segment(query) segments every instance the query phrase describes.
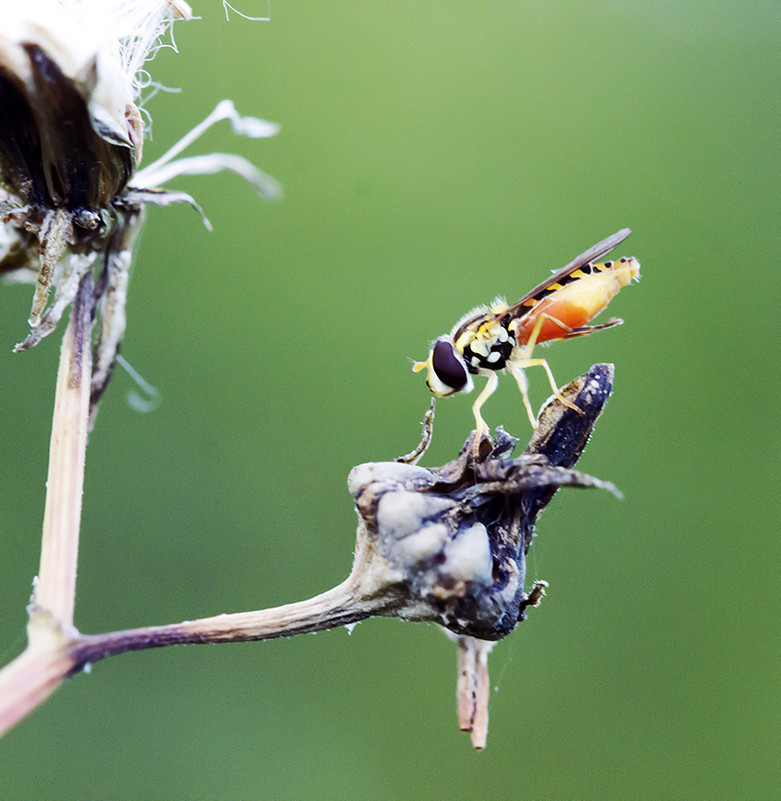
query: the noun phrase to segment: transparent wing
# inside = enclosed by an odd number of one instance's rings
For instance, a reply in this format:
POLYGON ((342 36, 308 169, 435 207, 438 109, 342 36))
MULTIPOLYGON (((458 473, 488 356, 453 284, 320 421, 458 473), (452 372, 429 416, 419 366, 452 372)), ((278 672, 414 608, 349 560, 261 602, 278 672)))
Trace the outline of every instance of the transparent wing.
POLYGON ((631 233, 631 229, 625 228, 598 243, 577 257, 572 261, 556 272, 521 298, 502 315, 520 316, 519 311, 525 313, 531 310, 528 307, 524 308, 524 304, 531 299, 535 299, 549 287, 562 281, 578 269, 595 261, 609 252, 628 237, 631 233))

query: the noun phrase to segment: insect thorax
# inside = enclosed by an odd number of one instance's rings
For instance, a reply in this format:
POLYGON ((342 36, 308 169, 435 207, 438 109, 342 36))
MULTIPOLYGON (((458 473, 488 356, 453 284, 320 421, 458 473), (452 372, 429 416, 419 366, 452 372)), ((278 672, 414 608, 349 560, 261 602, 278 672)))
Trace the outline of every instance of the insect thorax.
POLYGON ((468 325, 455 342, 456 348, 462 355, 469 371, 474 374, 483 369, 498 371, 504 369, 508 360, 516 346, 516 339, 513 333, 508 328, 510 317, 506 316, 497 320, 492 315, 489 319, 481 318, 468 325))

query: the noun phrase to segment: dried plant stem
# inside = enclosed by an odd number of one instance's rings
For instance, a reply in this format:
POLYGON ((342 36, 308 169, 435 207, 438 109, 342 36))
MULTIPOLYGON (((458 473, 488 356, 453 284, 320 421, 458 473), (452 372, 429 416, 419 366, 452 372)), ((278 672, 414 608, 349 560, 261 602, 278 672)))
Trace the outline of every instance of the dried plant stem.
POLYGON ((477 749, 484 749, 486 745, 488 726, 488 704, 490 692, 490 685, 487 658, 495 643, 467 636, 455 637, 458 648, 457 711, 461 730, 470 732, 473 746, 477 749))
POLYGON ((57 642, 53 640, 48 644, 38 642, 34 644, 30 642, 24 652, 0 671, 0 736, 39 706, 63 683, 71 671, 73 664, 73 660, 69 653, 66 641, 57 642))
POLYGON ((57 381, 52 428, 40 567, 35 595, 35 604, 65 626, 72 625, 73 617, 87 436, 91 373, 91 356, 90 337, 91 325, 92 281, 88 278, 81 286, 62 345, 57 381))
POLYGON ((82 669, 85 665, 116 654, 178 644, 191 644, 256 641, 319 631, 356 622, 381 613, 389 606, 387 598, 368 598, 361 596, 354 574, 341 584, 323 593, 306 600, 263 610, 226 614, 173 624, 146 627, 95 635, 81 635, 71 649, 74 671, 82 669))
POLYGON ((393 599, 378 593, 365 595, 366 577, 354 572, 342 584, 308 600, 263 610, 222 615, 174 624, 147 627, 95 635, 83 635, 73 628, 59 627, 49 614, 34 605, 31 611, 31 623, 41 635, 45 632, 59 636, 36 636, 22 655, 0 672, 0 736, 40 704, 66 679, 98 660, 122 653, 180 644, 231 642, 267 639, 323 630, 355 622, 386 611, 394 607, 393 599))
POLYGON ((28 625, 28 646, 20 656, 0 672, 0 732, 4 731, 26 715, 54 691, 69 673, 73 663, 67 647, 74 633, 73 618, 90 391, 91 363, 90 333, 92 324, 93 289, 91 276, 87 276, 79 291, 62 345, 57 379, 52 429, 40 568, 33 599, 34 606, 28 625))

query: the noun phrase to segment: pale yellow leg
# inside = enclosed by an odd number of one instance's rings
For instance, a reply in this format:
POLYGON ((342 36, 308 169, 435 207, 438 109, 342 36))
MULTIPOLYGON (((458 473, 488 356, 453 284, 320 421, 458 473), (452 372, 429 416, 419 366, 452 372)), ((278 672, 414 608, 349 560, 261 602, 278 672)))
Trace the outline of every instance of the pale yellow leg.
POLYGON ((528 341, 521 350, 520 358, 530 358, 545 320, 549 320, 560 327, 566 333, 572 333, 573 329, 554 317, 545 313, 539 315, 528 341))
POLYGON ((516 377, 526 409, 533 426, 536 428, 536 420, 531 409, 531 405, 529 401, 525 375, 523 369, 530 366, 542 366, 546 371, 554 396, 565 406, 583 415, 582 410, 562 396, 559 391, 550 367, 546 360, 530 358, 545 320, 549 320, 558 325, 566 332, 572 332, 571 328, 554 317, 543 313, 539 317, 525 346, 521 349, 519 358, 507 365, 516 377), (518 377, 520 373, 523 378, 523 386, 518 377))
POLYGON ((528 382, 522 367, 511 367, 510 370, 516 381, 519 389, 522 395, 524 405, 529 419, 533 428, 537 428, 536 418, 534 414, 528 394, 528 382))
MULTIPOLYGON (((548 377, 553 394, 559 402, 579 413, 583 414, 582 410, 562 396, 558 389, 552 372, 546 360, 537 358, 533 359, 526 358, 522 358, 507 364, 515 376, 515 370, 522 370, 531 366, 542 366, 545 370, 548 377)), ((527 411, 530 415, 530 419, 533 419, 533 415, 530 411, 530 405, 528 399, 528 394, 521 387, 521 391, 527 411)), ((536 423, 532 423, 536 428, 536 423)))
POLYGON ((484 403, 494 392, 498 385, 498 376, 496 372, 491 372, 488 377, 487 383, 473 404, 472 409, 475 418, 476 428, 476 436, 474 448, 477 454, 480 442, 483 436, 489 435, 490 429, 483 419, 480 411, 484 403))

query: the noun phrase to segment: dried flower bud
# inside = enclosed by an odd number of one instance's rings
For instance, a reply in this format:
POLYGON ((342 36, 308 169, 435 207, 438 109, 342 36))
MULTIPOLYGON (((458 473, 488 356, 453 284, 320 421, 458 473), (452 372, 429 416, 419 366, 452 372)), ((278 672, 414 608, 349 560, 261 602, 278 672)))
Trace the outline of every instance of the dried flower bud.
POLYGON ((526 452, 515 458, 508 456, 518 441, 499 428, 492 449, 484 442, 480 457, 475 460, 472 434, 456 459, 442 467, 431 469, 395 462, 361 464, 351 471, 347 484, 356 501, 359 525, 354 574, 360 576, 362 595, 383 595, 389 603, 384 613, 408 619, 435 621, 455 633, 490 640, 500 639, 513 630, 528 605, 539 600, 524 596, 525 556, 530 546, 535 519, 560 486, 598 487, 618 493, 614 486, 572 469, 612 388, 612 365, 595 365, 587 374, 564 388, 563 395, 583 411, 582 415, 553 399, 541 413, 539 428, 526 452))

